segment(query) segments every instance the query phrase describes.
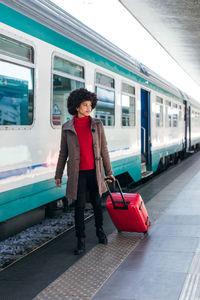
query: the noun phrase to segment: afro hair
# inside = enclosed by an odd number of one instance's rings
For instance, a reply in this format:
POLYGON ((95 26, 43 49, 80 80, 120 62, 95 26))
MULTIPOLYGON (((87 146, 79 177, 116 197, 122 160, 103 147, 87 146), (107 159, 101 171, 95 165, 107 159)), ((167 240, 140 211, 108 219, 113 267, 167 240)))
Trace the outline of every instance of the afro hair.
POLYGON ((77 109, 80 105, 82 102, 90 100, 92 104, 92 108, 93 110, 96 106, 98 100, 96 94, 91 92, 84 88, 79 88, 81 89, 77 89, 71 92, 68 98, 67 103, 68 112, 72 115, 76 115, 77 113, 77 109))

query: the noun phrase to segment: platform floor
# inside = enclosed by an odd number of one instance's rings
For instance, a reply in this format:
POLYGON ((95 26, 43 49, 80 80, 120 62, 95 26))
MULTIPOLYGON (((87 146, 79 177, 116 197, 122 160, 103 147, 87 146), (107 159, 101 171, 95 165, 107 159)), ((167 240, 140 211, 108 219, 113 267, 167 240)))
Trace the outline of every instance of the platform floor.
POLYGON ((94 227, 94 220, 87 222, 86 227, 87 236, 86 241, 87 250, 85 255, 79 257, 73 255, 74 241, 74 230, 67 232, 6 269, 0 272, 0 299, 21 300, 41 299, 60 300, 68 299, 77 300, 101 299, 106 300, 114 299, 123 300, 129 299, 136 300, 176 300, 200 300, 200 151, 185 160, 178 166, 171 168, 134 190, 142 195, 149 213, 152 223, 148 236, 132 233, 117 233, 105 210, 104 217, 104 226, 108 236, 109 242, 107 246, 97 244, 94 227))
MULTIPOLYGON (((62 300, 67 299, 78 299, 109 300, 114 299, 123 300, 127 299, 138 300, 193 300, 200 299, 200 154, 198 153, 192 158, 188 159, 174 169, 168 171, 168 184, 160 182, 159 187, 159 177, 155 184, 155 194, 146 205, 153 222, 148 236, 131 233, 120 233, 114 232, 109 237, 109 242, 108 246, 98 245, 95 247, 34 298, 35 299, 58 299, 62 300), (174 179, 174 171, 176 175, 174 179)), ((145 192, 148 192, 148 184, 145 192)))
MULTIPOLYGON (((150 234, 146 239, 142 240, 136 248, 119 267, 99 291, 93 299, 97 300, 104 299, 108 300, 113 299, 161 300, 185 300, 200 299, 200 172, 195 176, 180 190, 181 186, 186 174, 181 176, 161 192, 158 197, 163 200, 168 197, 175 197, 173 202, 152 228, 150 234)), ((191 175, 188 171, 187 176, 191 175)))

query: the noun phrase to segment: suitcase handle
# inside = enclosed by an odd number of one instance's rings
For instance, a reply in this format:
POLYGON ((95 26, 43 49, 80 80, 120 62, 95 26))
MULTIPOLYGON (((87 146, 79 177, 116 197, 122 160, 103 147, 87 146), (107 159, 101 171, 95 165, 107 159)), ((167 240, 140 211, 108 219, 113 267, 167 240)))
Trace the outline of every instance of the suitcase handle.
POLYGON ((114 209, 128 209, 128 205, 126 205, 130 203, 131 202, 126 202, 124 196, 120 185, 118 179, 115 178, 115 180, 111 178, 105 178, 105 182, 110 196, 114 209), (107 180, 109 180, 116 181, 120 192, 121 196, 123 200, 124 201, 114 201, 113 196, 112 198, 112 194, 108 185, 107 180), (118 207, 117 208, 116 203, 122 203, 125 205, 122 207, 118 207))

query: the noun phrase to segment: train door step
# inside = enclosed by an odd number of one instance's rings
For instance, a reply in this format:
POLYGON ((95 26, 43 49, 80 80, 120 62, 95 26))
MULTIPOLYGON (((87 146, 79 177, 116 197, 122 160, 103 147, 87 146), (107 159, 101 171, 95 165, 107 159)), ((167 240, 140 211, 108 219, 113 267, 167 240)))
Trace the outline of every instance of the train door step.
POLYGON ((141 164, 141 172, 142 178, 145 178, 149 176, 154 172, 150 171, 147 171, 146 168, 146 163, 144 162, 142 163, 141 164))
POLYGON ((154 173, 151 171, 147 171, 141 174, 143 179, 144 178, 145 178, 151 175, 152 174, 154 173))
POLYGON ((185 152, 189 153, 187 154, 194 154, 194 150, 189 150, 185 152))
POLYGON ((141 172, 142 174, 146 172, 146 162, 142 162, 141 165, 141 172))

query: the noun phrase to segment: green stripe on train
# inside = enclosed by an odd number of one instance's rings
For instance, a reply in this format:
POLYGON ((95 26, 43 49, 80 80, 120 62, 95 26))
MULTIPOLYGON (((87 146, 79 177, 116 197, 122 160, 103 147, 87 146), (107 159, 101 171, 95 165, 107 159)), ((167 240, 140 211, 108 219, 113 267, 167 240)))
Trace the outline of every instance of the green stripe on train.
POLYGON ((200 139, 198 138, 192 138, 191 141, 191 146, 196 145, 194 144, 199 144, 200 143, 200 139))
POLYGON ((151 156, 151 169, 154 173, 157 170, 158 166, 159 163, 161 158, 177 152, 182 151, 183 147, 182 145, 175 145, 165 148, 152 151, 151 156))
POLYGON ((1 222, 14 217, 18 215, 41 206, 62 197, 65 193, 66 179, 63 180, 62 188, 57 188, 55 185, 55 179, 46 180, 41 182, 28 185, 18 188, 10 190, 6 192, 0 193, 0 222, 1 222))
POLYGON ((147 80, 122 67, 115 63, 92 51, 87 48, 82 46, 58 33, 33 20, 10 8, 0 3, 0 14, 1 22, 13 27, 37 38, 71 53, 100 66, 123 76, 141 84, 156 91, 163 93, 168 96, 172 97, 182 102, 182 100, 173 94, 169 92, 150 82, 150 80, 147 84, 147 80))

